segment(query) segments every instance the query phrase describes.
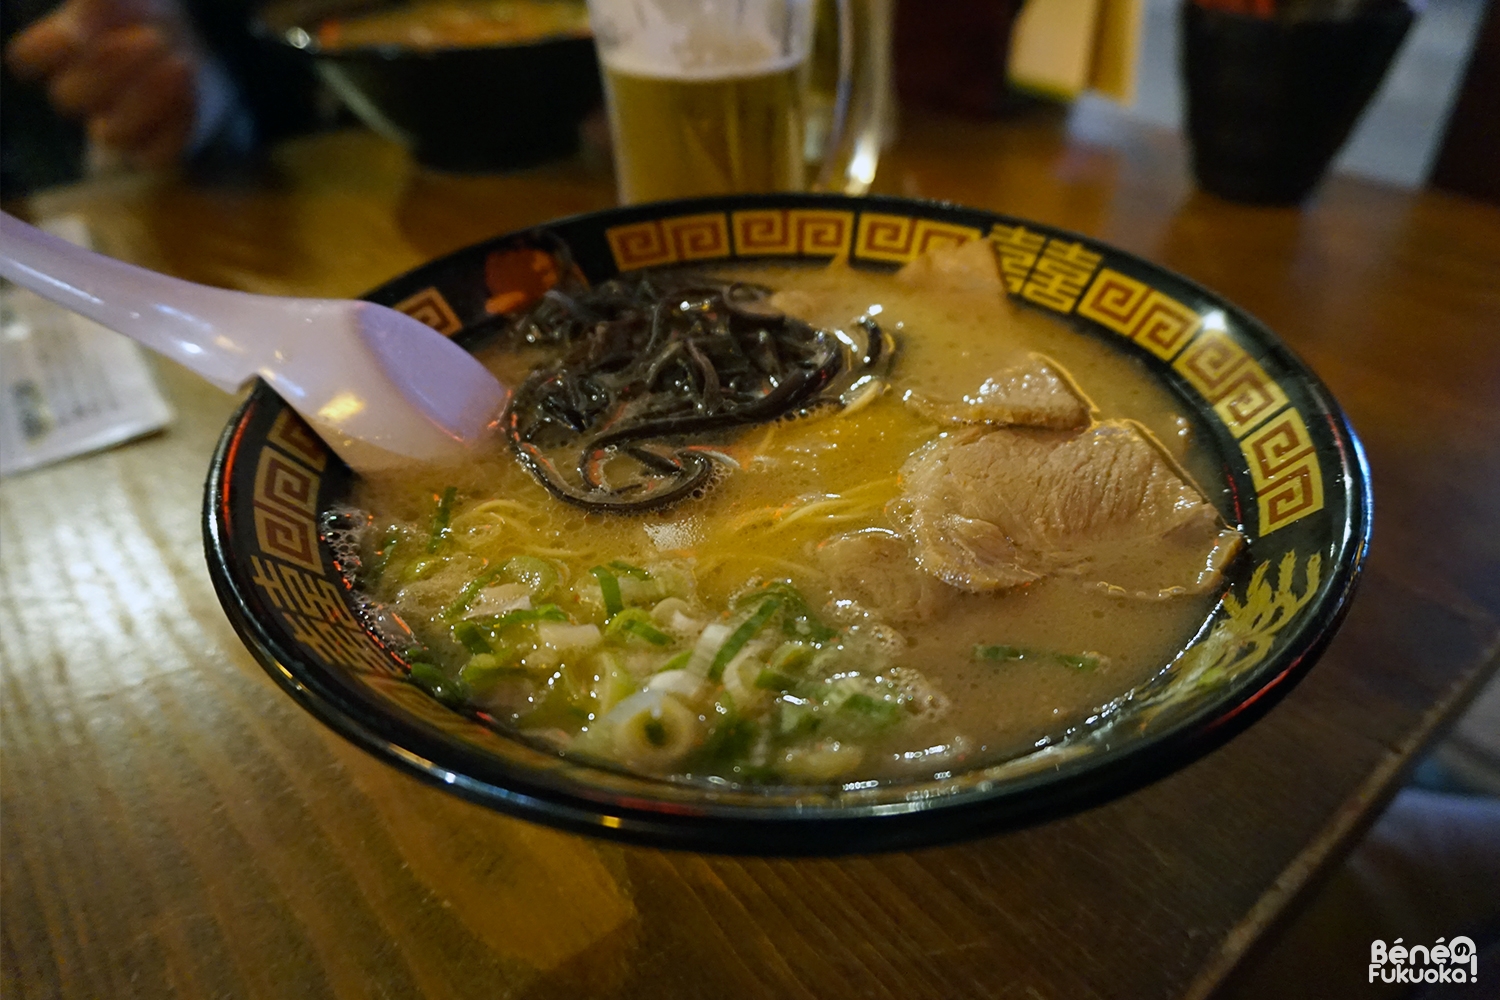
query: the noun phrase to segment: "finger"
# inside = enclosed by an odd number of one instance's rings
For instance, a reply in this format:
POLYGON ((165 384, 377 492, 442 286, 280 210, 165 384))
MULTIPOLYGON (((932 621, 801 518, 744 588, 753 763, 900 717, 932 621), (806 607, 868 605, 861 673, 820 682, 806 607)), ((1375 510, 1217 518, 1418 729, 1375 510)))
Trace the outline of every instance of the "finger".
POLYGON ((77 57, 85 40, 78 32, 72 19, 57 12, 36 22, 15 36, 6 47, 4 57, 13 74, 20 80, 36 80, 47 76, 77 57))
POLYGON ((78 32, 85 38, 90 38, 99 33, 113 28, 160 19, 176 10, 173 3, 158 4, 147 0, 68 0, 59 12, 72 19, 78 32))
POLYGON ((191 124, 196 104, 196 97, 193 86, 193 70, 185 58, 173 54, 149 68, 107 110, 91 119, 88 130, 96 140, 127 152, 135 152, 160 129, 170 125, 191 124))
POLYGON ((192 119, 188 116, 176 116, 166 121, 155 131, 145 136, 131 155, 131 160, 139 166, 158 169, 170 166, 181 158, 186 148, 192 126, 192 119))
POLYGON ((62 6, 16 35, 6 47, 4 58, 18 79, 33 80, 50 76, 81 55, 98 35, 112 28, 143 21, 156 15, 145 0, 69 0, 62 6))
POLYGON ((138 25, 110 31, 80 57, 73 61, 53 77, 49 85, 49 94, 56 108, 65 115, 78 116, 101 111, 119 99, 149 68, 165 59, 170 53, 169 43, 160 28, 138 25))

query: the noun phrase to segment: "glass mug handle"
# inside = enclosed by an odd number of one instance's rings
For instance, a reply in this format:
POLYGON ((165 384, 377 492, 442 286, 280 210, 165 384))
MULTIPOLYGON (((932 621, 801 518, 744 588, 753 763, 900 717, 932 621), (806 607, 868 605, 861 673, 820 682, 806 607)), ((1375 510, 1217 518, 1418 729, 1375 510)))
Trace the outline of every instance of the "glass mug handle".
POLYGON ((832 0, 837 31, 837 71, 832 114, 812 190, 857 195, 866 194, 873 180, 891 108, 893 90, 891 76, 891 37, 894 0, 832 0))

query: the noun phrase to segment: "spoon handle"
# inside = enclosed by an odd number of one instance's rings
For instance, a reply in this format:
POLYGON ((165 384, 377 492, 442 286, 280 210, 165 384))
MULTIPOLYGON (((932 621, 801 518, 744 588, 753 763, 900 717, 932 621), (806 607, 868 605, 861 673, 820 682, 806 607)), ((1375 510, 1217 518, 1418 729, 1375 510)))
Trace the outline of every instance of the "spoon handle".
POLYGON ((209 288, 128 264, 81 248, 0 212, 0 275, 46 298, 165 355, 230 392, 257 374, 264 360, 254 341, 247 342, 241 333, 230 334, 225 331, 255 329, 254 325, 224 323, 230 316, 250 320, 252 312, 266 313, 262 298, 245 293, 209 288))

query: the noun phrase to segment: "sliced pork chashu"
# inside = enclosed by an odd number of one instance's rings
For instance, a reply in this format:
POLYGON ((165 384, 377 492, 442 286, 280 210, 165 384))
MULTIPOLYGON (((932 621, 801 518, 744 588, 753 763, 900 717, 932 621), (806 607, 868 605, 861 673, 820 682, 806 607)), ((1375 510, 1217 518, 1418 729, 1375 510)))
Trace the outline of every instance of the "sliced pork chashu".
POLYGON ((815 552, 820 568, 827 573, 837 593, 849 595, 893 624, 902 625, 928 621, 944 610, 955 595, 954 589, 920 568, 913 560, 908 542, 902 537, 880 529, 869 529, 832 537, 819 544, 815 552))
POLYGON ((1093 407, 1058 364, 1039 354, 1030 354, 1025 362, 993 374, 976 389, 958 401, 934 400, 912 392, 905 400, 925 416, 941 424, 978 424, 1013 425, 1061 430, 1081 429, 1090 423, 1093 407))
POLYGON ((987 239, 974 239, 958 245, 940 245, 929 249, 901 268, 894 277, 898 283, 930 292, 973 291, 993 293, 999 300, 1006 293, 994 249, 987 239))
POLYGON ((906 465, 903 504, 916 559, 922 569, 952 586, 975 592, 1010 588, 1061 572, 1119 593, 1150 598, 1201 592, 1217 585, 1223 569, 1243 542, 1239 532, 1224 526, 1213 506, 1179 473, 1139 426, 1129 421, 1106 421, 1076 433, 1017 428, 970 428, 945 436, 906 465))

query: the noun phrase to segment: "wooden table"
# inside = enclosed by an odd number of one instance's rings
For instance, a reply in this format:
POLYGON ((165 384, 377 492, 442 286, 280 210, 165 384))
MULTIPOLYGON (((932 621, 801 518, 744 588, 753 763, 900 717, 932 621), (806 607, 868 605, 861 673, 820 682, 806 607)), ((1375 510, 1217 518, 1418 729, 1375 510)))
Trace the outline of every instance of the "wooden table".
MULTIPOLYGON (((1374 553, 1349 621, 1317 669, 1266 719, 1209 757, 1124 800, 1030 830, 914 853, 810 861, 733 859, 625 847, 572 836, 494 814, 411 780, 334 737, 272 685, 233 635, 208 584, 199 531, 201 488, 210 449, 234 402, 169 364, 160 375, 181 416, 167 434, 0 484, 0 656, 3 660, 3 942, 0 987, 6 997, 649 997, 1203 997, 1372 818, 1414 757, 1495 665, 1500 623, 1500 535, 1493 512, 1500 474, 1500 209, 1457 198, 1334 180, 1306 210, 1239 207, 1192 193, 1175 136, 1127 128, 1069 136, 1054 116, 996 124, 913 121, 880 172, 883 191, 941 197, 1073 228, 1156 259, 1226 294, 1278 329, 1342 399, 1369 448, 1378 496, 1374 553)), ((580 163, 501 179, 442 179, 413 170, 399 150, 363 133, 304 139, 279 151, 274 176, 241 186, 195 187, 161 179, 97 182, 35 198, 34 213, 80 212, 106 251, 195 280, 264 292, 350 296, 430 257, 495 232, 611 203, 608 174, 580 163)), ((1363 983, 1361 956, 1330 956, 1363 983)))

